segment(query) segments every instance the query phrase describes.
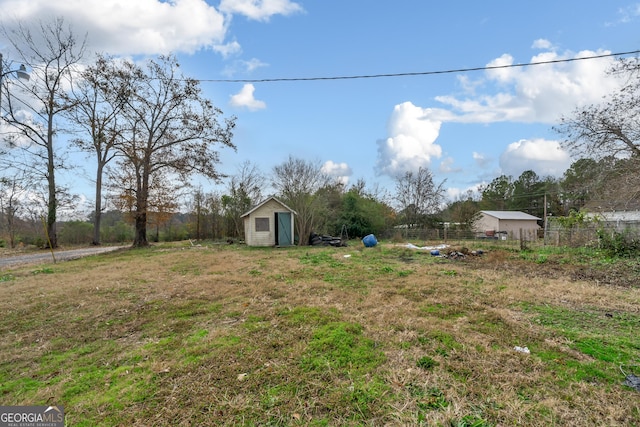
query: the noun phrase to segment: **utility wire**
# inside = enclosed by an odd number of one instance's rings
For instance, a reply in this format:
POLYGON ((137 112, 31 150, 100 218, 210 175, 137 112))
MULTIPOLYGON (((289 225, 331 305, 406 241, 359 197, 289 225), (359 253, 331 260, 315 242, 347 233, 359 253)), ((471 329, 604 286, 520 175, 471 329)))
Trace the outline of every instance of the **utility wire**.
POLYGON ((622 52, 575 58, 551 60, 545 61, 515 64, 488 66, 433 71, 379 74, 343 76, 317 77, 281 78, 245 79, 197 79, 201 82, 234 83, 254 83, 277 82, 313 81, 332 80, 342 80, 363 79, 393 77, 416 76, 459 73, 521 67, 549 64, 564 63, 603 58, 636 54, 640 53, 640 49, 635 51, 622 52))

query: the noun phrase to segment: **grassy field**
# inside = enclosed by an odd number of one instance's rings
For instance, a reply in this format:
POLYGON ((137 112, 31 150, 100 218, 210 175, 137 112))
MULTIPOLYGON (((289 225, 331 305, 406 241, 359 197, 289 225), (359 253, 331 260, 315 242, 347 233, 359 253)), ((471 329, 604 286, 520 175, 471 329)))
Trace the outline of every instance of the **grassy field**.
POLYGON ((3 405, 63 404, 69 426, 356 426, 360 425, 523 426, 640 426, 640 392, 623 384, 627 374, 640 375, 640 263, 636 260, 612 261, 596 253, 545 248, 528 251, 506 248, 468 247, 485 253, 453 260, 386 242, 370 249, 355 241, 350 247, 253 248, 237 245, 158 245, 144 250, 129 250, 56 264, 17 267, 0 272, 0 400, 3 405), (529 348, 530 353, 515 351, 516 346, 529 348))

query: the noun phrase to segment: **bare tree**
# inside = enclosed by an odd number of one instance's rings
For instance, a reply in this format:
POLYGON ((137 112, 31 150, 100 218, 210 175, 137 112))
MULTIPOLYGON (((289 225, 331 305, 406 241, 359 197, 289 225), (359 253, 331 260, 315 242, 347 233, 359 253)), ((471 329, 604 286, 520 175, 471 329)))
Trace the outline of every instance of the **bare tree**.
POLYGON ((598 158, 605 156, 640 156, 640 58, 628 58, 619 60, 608 73, 612 76, 619 77, 625 81, 620 90, 607 96, 602 103, 579 107, 570 116, 561 118, 561 124, 554 129, 565 136, 565 146, 575 154, 598 158))
POLYGON ((17 222, 20 213, 23 209, 24 199, 28 188, 25 184, 23 175, 20 171, 16 171, 17 175, 0 177, 0 214, 3 218, 4 226, 9 243, 9 248, 15 248, 16 243, 15 238, 17 226, 17 222))
POLYGON ((193 236, 196 240, 200 240, 202 237, 203 226, 204 218, 206 214, 205 195, 201 187, 199 186, 191 193, 192 199, 188 203, 189 208, 192 216, 195 221, 194 228, 194 236, 193 236))
POLYGON ((265 177, 258 167, 249 161, 245 161, 239 166, 238 171, 235 175, 231 176, 228 183, 227 194, 222 197, 221 201, 227 218, 230 223, 232 234, 237 237, 241 237, 244 231, 241 216, 253 206, 261 201, 265 177))
POLYGON ((469 189, 464 193, 457 196, 455 201, 449 204, 447 208, 447 212, 451 223, 449 226, 454 229, 467 230, 473 230, 474 225, 480 216, 480 211, 478 207, 479 202, 475 199, 473 190, 469 189))
POLYGON ((65 26, 62 18, 58 18, 48 23, 40 23, 37 31, 20 22, 16 29, 11 30, 4 26, 0 27, 0 31, 19 56, 21 61, 32 69, 30 82, 18 81, 11 86, 18 86, 21 90, 19 95, 10 90, 10 85, 3 89, 6 94, 2 101, 2 108, 8 113, 2 116, 9 129, 9 134, 5 136, 12 144, 25 150, 35 161, 34 167, 47 184, 47 233, 50 246, 57 247, 57 236, 56 227, 59 189, 56 183, 56 173, 63 165, 57 145, 56 136, 60 133, 59 116, 71 107, 66 92, 70 88, 75 68, 84 54, 85 46, 84 42, 79 43, 70 27, 65 26))
POLYGON ((182 186, 169 179, 164 173, 160 172, 152 175, 148 200, 148 216, 147 220, 149 225, 155 227, 155 232, 154 241, 158 242, 160 240, 159 229, 170 221, 172 216, 179 210, 178 195, 182 186))
POLYGON ((640 206, 640 196, 637 190, 640 186, 640 175, 637 171, 640 167, 640 57, 621 59, 609 70, 610 76, 618 78, 623 82, 620 90, 605 97, 602 103, 579 107, 569 116, 563 117, 559 126, 553 128, 565 137, 564 146, 577 157, 587 157, 601 162, 608 159, 609 166, 601 173, 601 181, 606 182, 606 196, 600 196, 594 205, 622 208, 632 208, 640 206))
POLYGON ((290 156, 287 161, 273 168, 272 185, 288 206, 297 212, 296 221, 300 246, 308 244, 309 237, 316 224, 316 214, 320 208, 317 194, 318 190, 329 184, 331 180, 329 176, 322 172, 322 166, 320 162, 315 162, 294 158, 290 156))
POLYGON ((118 152, 114 149, 121 139, 122 131, 120 127, 123 123, 122 116, 124 105, 124 101, 127 95, 126 88, 117 85, 123 81, 110 78, 116 73, 118 66, 113 58, 99 56, 94 65, 87 68, 81 75, 72 89, 69 100, 75 107, 66 111, 65 116, 83 132, 72 141, 82 150, 93 153, 96 165, 94 225, 92 245, 100 245, 100 231, 102 208, 102 194, 104 170, 108 163, 115 158, 118 152))
POLYGON ((444 181, 436 186, 433 181, 433 176, 430 170, 422 167, 420 167, 417 172, 408 171, 401 175, 395 176, 396 189, 396 193, 395 197, 400 211, 404 214, 406 224, 409 228, 422 227, 426 225, 429 215, 435 214, 441 208, 444 197, 444 181))
POLYGON ((213 149, 218 145, 234 148, 232 141, 235 118, 226 119, 223 124, 218 121, 223 112, 202 96, 198 81, 179 74, 179 65, 174 57, 161 57, 157 60, 150 60, 144 68, 127 61, 111 79, 121 79, 123 83, 116 86, 128 87, 123 116, 126 121, 119 151, 122 155, 122 166, 128 169, 134 178, 134 187, 129 189, 135 198, 135 229, 134 246, 147 246, 147 220, 151 179, 163 170, 175 174, 184 181, 195 172, 215 180, 221 177, 215 167, 219 160, 218 152, 213 149))

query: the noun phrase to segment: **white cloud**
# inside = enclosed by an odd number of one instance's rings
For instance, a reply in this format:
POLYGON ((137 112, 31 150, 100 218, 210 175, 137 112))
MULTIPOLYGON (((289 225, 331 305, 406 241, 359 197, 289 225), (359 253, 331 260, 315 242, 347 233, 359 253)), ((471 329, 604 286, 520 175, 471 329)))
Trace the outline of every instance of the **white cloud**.
POLYGON ((489 166, 492 161, 492 159, 487 158, 484 154, 475 152, 472 152, 472 157, 475 162, 479 167, 484 168, 488 166, 489 166))
POLYGON ((478 189, 480 184, 476 184, 465 188, 447 187, 445 191, 445 198, 448 202, 452 202, 462 200, 467 200, 469 196, 473 199, 479 199, 480 195, 478 189))
POLYGON ((527 170, 532 170, 540 176, 550 176, 559 177, 567 170, 571 163, 571 159, 568 153, 562 149, 558 141, 553 141, 541 139, 535 139, 533 140, 522 140, 509 144, 507 148, 500 156, 500 166, 504 174, 513 176, 517 178, 523 172, 527 170))
POLYGON ((250 59, 249 61, 241 60, 233 61, 232 63, 226 66, 222 73, 224 75, 228 76, 232 76, 238 73, 250 73, 259 68, 267 67, 270 65, 255 58, 250 59))
MULTIPOLYGON (((462 99, 452 96, 440 96, 435 99, 448 106, 452 112, 450 121, 472 123, 511 122, 538 123, 555 124, 563 114, 568 114, 579 105, 599 102, 604 95, 614 92, 619 86, 619 81, 606 75, 606 70, 613 64, 614 58, 603 58, 559 63, 487 70, 483 82, 485 88, 497 90, 493 93, 462 99)), ((546 51, 534 56, 528 62, 559 61, 608 54, 608 51, 584 51, 576 53, 568 52, 562 55, 552 51, 546 51)), ((511 55, 505 54, 489 62, 488 66, 507 66, 516 63, 511 55)), ((472 82, 464 80, 465 87, 472 87, 472 82)), ((537 45, 547 45, 539 41, 537 45)))
POLYGON ((220 3, 220 11, 232 14, 240 14, 257 21, 268 21, 272 15, 289 15, 295 13, 302 12, 303 9, 300 5, 289 0, 222 0, 220 3))
POLYGON ((448 158, 443 159, 440 164, 438 170, 442 173, 453 173, 460 172, 463 170, 462 169, 458 167, 454 167, 455 160, 451 157, 446 157, 448 158))
POLYGON ((321 167, 322 172, 328 175, 337 179, 341 182, 346 185, 348 182, 352 174, 352 170, 350 166, 346 163, 342 162, 340 163, 336 163, 330 160, 323 164, 322 169, 321 167))
POLYGON ((551 49, 553 48, 553 44, 548 40, 544 39, 538 39, 533 42, 532 47, 532 48, 537 49, 551 49))
POLYGON ((241 61, 242 63, 245 67, 247 72, 251 72, 259 68, 265 67, 269 65, 255 58, 250 59, 252 60, 246 61, 241 61))
POLYGON ((423 109, 414 105, 409 101, 395 106, 388 123, 388 137, 384 140, 377 141, 378 149, 377 173, 392 176, 408 171, 414 171, 421 167, 429 167, 432 158, 439 158, 442 154, 442 148, 436 143, 443 117, 442 111, 433 109, 423 109))
POLYGON ((635 3, 628 6, 620 8, 618 11, 619 19, 615 22, 608 22, 604 24, 607 26, 615 26, 619 24, 628 24, 634 22, 636 18, 640 17, 640 3, 635 3))
POLYGON ((243 50, 240 45, 236 40, 227 43, 213 46, 213 50, 221 54, 225 59, 233 55, 238 54, 243 50))
POLYGON ((302 7, 288 0, 222 0, 218 10, 206 0, 69 0, 62 1, 40 0, 0 0, 0 10, 7 11, 4 15, 3 24, 10 29, 17 21, 39 25, 39 21, 48 22, 55 17, 63 17, 79 38, 88 33, 89 52, 106 52, 113 55, 152 55, 174 53, 194 53, 202 49, 211 49, 225 56, 241 52, 240 43, 226 39, 233 14, 242 14, 256 20, 265 21, 277 14, 286 15, 301 11, 302 7))
POLYGON ((253 84, 245 84, 239 93, 235 94, 230 97, 230 105, 234 107, 242 108, 246 108, 251 111, 255 111, 266 108, 266 103, 263 101, 257 100, 254 98, 254 94, 255 88, 253 84))
POLYGON ((54 17, 62 16, 78 36, 89 35, 90 50, 103 51, 116 55, 155 54, 174 52, 183 52, 192 53, 202 48, 214 48, 223 45, 227 30, 228 18, 204 0, 174 0, 170 1, 150 0, 72 0, 60 1, 40 0, 0 0, 0 9, 11 12, 11 18, 24 22, 33 22, 36 26, 39 21, 48 22, 54 17))

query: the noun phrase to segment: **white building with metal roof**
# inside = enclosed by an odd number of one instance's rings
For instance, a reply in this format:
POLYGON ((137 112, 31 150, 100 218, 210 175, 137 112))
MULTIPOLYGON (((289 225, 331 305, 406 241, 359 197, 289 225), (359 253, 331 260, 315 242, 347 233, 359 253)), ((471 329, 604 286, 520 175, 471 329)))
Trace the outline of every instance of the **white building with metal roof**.
POLYGON ((538 232, 541 228, 538 222, 542 219, 520 211, 480 211, 479 219, 474 224, 474 231, 481 233, 486 237, 496 237, 516 239, 522 238, 528 240, 533 240, 537 238, 538 232))

